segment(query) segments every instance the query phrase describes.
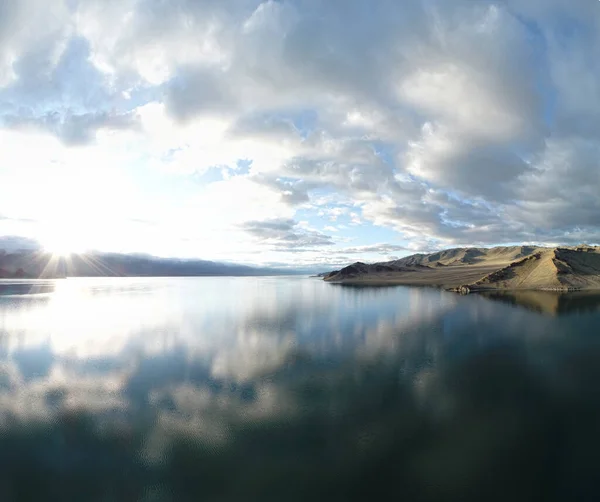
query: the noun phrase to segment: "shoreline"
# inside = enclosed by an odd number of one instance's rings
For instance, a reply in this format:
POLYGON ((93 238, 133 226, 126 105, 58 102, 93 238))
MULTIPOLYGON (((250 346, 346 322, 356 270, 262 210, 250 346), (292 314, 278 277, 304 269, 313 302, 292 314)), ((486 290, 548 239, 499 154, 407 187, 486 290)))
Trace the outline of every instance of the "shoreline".
POLYGON ((563 293, 589 291, 589 292, 600 291, 600 287, 561 287, 551 286, 529 287, 501 288, 493 287, 477 286, 466 284, 459 285, 451 284, 444 284, 439 282, 434 279, 417 281, 411 281, 410 279, 390 278, 365 277, 363 278, 355 278, 333 281, 322 281, 331 284, 353 286, 391 286, 424 287, 435 288, 454 293, 465 294, 492 292, 516 292, 529 291, 550 292, 563 293))
POLYGON ((462 295, 499 292, 505 293, 532 292, 560 293, 564 294, 568 293, 585 292, 600 292, 600 288, 580 288, 566 287, 562 288, 554 287, 534 287, 512 288, 494 288, 466 286, 450 287, 445 285, 420 283, 410 283, 403 281, 367 279, 359 280, 329 281, 323 281, 332 284, 345 286, 366 287, 398 287, 433 288, 448 292, 462 295))

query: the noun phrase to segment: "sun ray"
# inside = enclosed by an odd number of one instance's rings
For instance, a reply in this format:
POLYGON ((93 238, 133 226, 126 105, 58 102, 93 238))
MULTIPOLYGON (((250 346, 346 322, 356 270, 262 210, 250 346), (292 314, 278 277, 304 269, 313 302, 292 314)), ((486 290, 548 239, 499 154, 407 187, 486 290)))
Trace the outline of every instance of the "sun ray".
POLYGON ((120 276, 121 274, 114 270, 103 262, 102 260, 91 255, 82 254, 78 255, 81 260, 101 275, 120 276))
POLYGON ((57 255, 51 254, 46 264, 39 277, 41 279, 56 278, 57 274, 60 257, 57 255))

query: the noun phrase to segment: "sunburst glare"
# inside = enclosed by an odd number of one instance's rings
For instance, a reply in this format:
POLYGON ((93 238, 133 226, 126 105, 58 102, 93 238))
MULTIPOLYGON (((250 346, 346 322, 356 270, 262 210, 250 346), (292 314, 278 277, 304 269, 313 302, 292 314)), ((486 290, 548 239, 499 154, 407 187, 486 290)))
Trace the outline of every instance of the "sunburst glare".
POLYGON ((64 257, 73 254, 85 252, 85 248, 75 235, 67 231, 55 231, 43 239, 43 244, 44 250, 57 256, 64 257))

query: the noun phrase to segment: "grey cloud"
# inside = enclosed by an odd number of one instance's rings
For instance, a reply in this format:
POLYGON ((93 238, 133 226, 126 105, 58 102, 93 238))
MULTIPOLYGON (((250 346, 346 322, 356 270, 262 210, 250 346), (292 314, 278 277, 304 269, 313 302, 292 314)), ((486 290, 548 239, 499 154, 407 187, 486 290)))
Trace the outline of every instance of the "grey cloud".
POLYGON ((295 206, 309 202, 309 198, 308 191, 312 188, 314 188, 319 185, 308 183, 302 180, 289 180, 279 177, 265 175, 261 173, 251 177, 250 179, 254 182, 272 189, 280 193, 282 201, 292 206, 295 206))
POLYGON ((372 253, 384 255, 391 253, 407 251, 412 251, 411 249, 405 246, 389 244, 377 244, 375 245, 362 246, 354 247, 348 247, 339 249, 338 252, 348 255, 355 254, 361 254, 372 253))
POLYGON ((276 135, 273 141, 281 140, 285 137, 299 155, 289 159, 274 173, 255 173, 252 177, 253 181, 280 191, 282 195, 283 200, 293 205, 307 203, 310 199, 309 193, 313 190, 329 186, 338 190, 353 198, 359 193, 375 193, 381 188, 393 192, 398 195, 407 193, 418 188, 412 182, 399 183, 394 176, 394 166, 383 161, 377 153, 373 144, 365 139, 353 137, 331 138, 324 132, 314 132, 301 141, 288 135, 283 127, 279 127, 279 122, 275 131, 271 129, 260 134, 276 135))
POLYGON ((439 207, 431 205, 420 204, 416 205, 401 205, 389 200, 380 201, 376 200, 372 202, 365 204, 362 209, 363 217, 379 226, 384 226, 394 228, 399 231, 412 237, 423 234, 430 235, 439 235, 443 222, 441 218, 441 211, 439 207))
POLYGON ((134 129, 138 127, 139 123, 137 115, 133 113, 118 114, 103 112, 93 112, 76 115, 70 113, 62 114, 54 112, 41 116, 18 116, 6 115, 1 119, 5 127, 16 129, 34 128, 51 133, 61 139, 66 145, 73 146, 87 144, 94 140, 96 132, 101 129, 118 130, 134 129))
MULTIPOLYGON (((307 133, 306 137, 302 137, 292 121, 293 112, 285 111, 282 115, 270 114, 243 116, 229 132, 234 137, 247 137, 283 143, 289 147, 296 155, 290 158, 280 166, 277 175, 294 179, 311 189, 325 185, 329 185, 342 190, 375 192, 381 186, 391 188, 395 185, 393 164, 385 162, 377 152, 377 146, 369 139, 357 132, 348 131, 344 134, 332 136, 328 130, 320 128, 324 125, 318 120, 307 133)), ((382 144, 393 151, 393 145, 382 144)))
POLYGON ((221 114, 234 109, 235 105, 235 98, 228 88, 228 82, 224 79, 219 78, 219 71, 200 68, 190 68, 180 70, 175 78, 166 85, 166 98, 165 102, 170 113, 178 120, 185 121, 200 114, 204 115, 214 113, 221 114))
POLYGON ((367 191, 376 192, 378 187, 392 180, 392 171, 388 166, 384 165, 374 157, 373 164, 358 164, 330 159, 295 158, 283 166, 281 170, 282 174, 309 182, 332 186, 345 191, 367 191))
POLYGON ((600 199, 596 190, 600 183, 600 143, 592 140, 574 138, 560 141, 553 140, 548 142, 544 151, 534 164, 534 169, 520 180, 521 184, 518 201, 510 207, 509 212, 514 219, 548 231, 566 231, 570 228, 589 228, 600 227, 600 199))
POLYGON ((391 28, 392 19, 400 23, 393 29, 402 32, 402 26, 410 16, 413 9, 407 6, 404 19, 400 18, 391 1, 382 1, 375 10, 361 2, 351 1, 344 4, 345 15, 343 19, 339 16, 339 2, 321 2, 318 9, 306 9, 303 16, 287 35, 283 47, 283 58, 291 67, 296 68, 301 83, 314 86, 316 82, 327 82, 327 87, 332 91, 342 93, 359 93, 371 98, 384 94, 385 90, 378 87, 387 85, 387 81, 378 79, 391 46, 390 42, 394 33, 391 28), (375 17, 374 23, 364 23, 365 16, 375 17), (393 15, 386 19, 386 13, 393 15))
POLYGON ((14 79, 14 75, 20 56, 38 51, 40 46, 53 47, 68 33, 67 10, 62 2, 55 2, 51 4, 42 0, 6 0, 0 3, 0 89, 8 84, 14 79))
POLYGON ((36 128, 50 133, 58 137, 67 145, 80 145, 93 141, 96 131, 101 128, 118 129, 131 129, 137 126, 137 116, 128 110, 119 94, 110 89, 105 76, 89 62, 90 50, 88 42, 80 37, 73 37, 68 39, 54 38, 21 55, 13 65, 17 79, 10 85, 0 90, 0 123, 9 128, 36 128), (60 48, 62 43, 66 44, 62 53, 60 48))
MULTIPOLYGON (((295 4, 279 2, 253 3, 256 8, 253 14, 246 9, 230 10, 229 16, 209 8, 208 15, 189 9, 187 14, 191 23, 207 18, 220 28, 220 41, 231 51, 230 62, 225 71, 214 72, 219 76, 220 88, 233 81, 243 107, 265 107, 278 108, 297 105, 299 100, 308 106, 325 105, 332 99, 348 98, 348 102, 362 102, 378 109, 394 107, 394 99, 390 96, 389 79, 381 77, 393 63, 399 63, 392 52, 401 33, 411 33, 402 29, 402 25, 416 24, 415 19, 424 17, 419 5, 403 6, 401 13, 395 3, 386 0, 379 3, 377 9, 366 8, 363 2, 353 0, 344 3, 344 23, 340 19, 339 12, 340 4, 335 2, 300 2, 295 4), (241 29, 232 33, 227 31, 222 20, 232 21, 234 17, 241 29), (373 22, 364 23, 365 15, 374 17, 373 22)), ((202 85, 198 90, 188 93, 188 100, 204 103, 202 85)), ((198 106, 195 113, 201 113, 205 108, 198 106)))
POLYGON ((0 97, 4 100, 12 103, 16 108, 25 107, 38 111, 53 107, 68 107, 81 111, 103 106, 110 102, 112 97, 107 85, 106 76, 93 66, 90 60, 90 49, 88 41, 80 37, 61 38, 51 39, 20 55, 13 65, 17 80, 1 91, 0 97))
POLYGON ((519 220, 512 217, 508 206, 488 203, 481 200, 468 201, 452 196, 442 191, 428 191, 416 204, 405 204, 389 199, 382 201, 376 200, 363 206, 363 217, 379 225, 394 228, 410 238, 413 244, 420 243, 415 247, 411 245, 411 249, 433 249, 450 245, 479 245, 520 241, 528 242, 534 240, 536 234, 533 228, 519 220))
POLYGON ((562 135, 574 134, 589 137, 597 136, 600 125, 600 93, 599 89, 600 69, 596 55, 600 47, 600 13, 596 2, 558 0, 517 2, 516 0, 507 1, 513 10, 528 22, 536 24, 541 39, 538 44, 544 44, 547 52, 544 58, 546 65, 544 77, 546 81, 553 89, 552 112, 550 118, 554 129, 562 135))
POLYGON ((12 20, 13 22, 18 11, 19 6, 18 2, 8 2, 2 2, 0 5, 0 36, 2 41, 4 42, 8 36, 8 32, 12 20))
POLYGON ((515 188, 513 183, 530 168, 526 162, 515 154, 508 145, 495 145, 488 143, 476 142, 445 132, 430 131, 425 136, 422 142, 414 144, 406 157, 407 167, 411 173, 428 181, 435 185, 462 192, 468 196, 482 196, 489 200, 502 200, 513 197, 515 188))
POLYGON ((293 112, 280 111, 273 113, 264 112, 259 114, 255 113, 242 116, 235 121, 228 132, 231 137, 241 137, 289 140, 301 141, 299 132, 289 117, 293 112))
POLYGON ((442 3, 434 12, 433 34, 431 43, 421 53, 417 53, 416 72, 408 75, 403 84, 409 84, 416 74, 426 78, 416 81, 425 84, 427 88, 408 91, 408 99, 429 112, 433 117, 460 129, 469 131, 475 138, 487 135, 493 141, 519 137, 522 142, 528 134, 538 137, 541 123, 541 101, 536 82, 540 65, 536 64, 538 56, 530 42, 530 36, 520 20, 501 4, 489 2, 472 3, 460 1, 442 3), (459 102, 453 101, 457 98, 462 98, 459 102), (443 78, 435 82, 435 77, 443 78))
POLYGON ((261 242, 279 249, 290 251, 333 245, 334 243, 331 237, 317 231, 304 229, 299 227, 298 223, 290 219, 275 219, 266 221, 256 221, 245 223, 241 228, 261 242))

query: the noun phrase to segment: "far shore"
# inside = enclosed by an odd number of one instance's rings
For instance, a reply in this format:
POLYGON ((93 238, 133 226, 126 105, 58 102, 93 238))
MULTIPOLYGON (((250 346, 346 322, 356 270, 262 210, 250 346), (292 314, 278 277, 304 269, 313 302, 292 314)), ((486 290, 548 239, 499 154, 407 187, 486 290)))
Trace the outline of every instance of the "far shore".
POLYGON ((429 286, 449 289, 476 282, 483 277, 498 270, 498 266, 479 266, 466 265, 462 266, 447 267, 429 271, 410 271, 399 273, 392 273, 370 274, 334 281, 326 281, 332 283, 355 285, 394 285, 417 286, 429 286))
MULTIPOLYGON (((356 278, 334 281, 325 281, 331 284, 354 286, 392 286, 425 287, 436 288, 448 291, 459 292, 463 284, 456 282, 442 284, 435 279, 415 281, 407 278, 393 277, 356 277, 356 278)), ((468 293, 505 292, 530 292, 534 291, 556 293, 583 292, 599 292, 600 288, 590 287, 586 288, 560 287, 520 287, 514 288, 492 287, 478 287, 468 286, 468 293)))

